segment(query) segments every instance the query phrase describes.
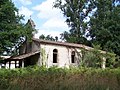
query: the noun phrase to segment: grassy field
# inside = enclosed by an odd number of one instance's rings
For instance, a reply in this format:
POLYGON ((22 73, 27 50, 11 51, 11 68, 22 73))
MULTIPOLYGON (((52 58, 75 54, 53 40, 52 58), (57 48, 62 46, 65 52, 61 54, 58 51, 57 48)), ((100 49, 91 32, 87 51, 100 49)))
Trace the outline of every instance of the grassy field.
POLYGON ((52 67, 48 69, 44 67, 40 67, 34 66, 35 67, 30 67, 18 69, 13 70, 3 69, 0 70, 0 90, 120 90, 120 68, 114 69, 108 69, 102 70, 102 69, 84 68, 71 68, 69 69, 65 68, 63 69, 55 67, 52 67))

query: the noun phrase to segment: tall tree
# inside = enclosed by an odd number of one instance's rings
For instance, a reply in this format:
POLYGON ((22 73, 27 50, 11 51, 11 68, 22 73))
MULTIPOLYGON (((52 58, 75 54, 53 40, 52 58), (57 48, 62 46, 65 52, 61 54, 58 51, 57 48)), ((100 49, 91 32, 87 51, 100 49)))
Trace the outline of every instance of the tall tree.
POLYGON ((64 39, 68 42, 81 43, 87 44, 87 40, 85 36, 86 30, 88 30, 84 27, 87 25, 84 21, 88 16, 90 12, 91 14, 92 9, 95 8, 93 4, 93 0, 65 0, 65 3, 62 3, 62 0, 56 0, 54 7, 61 9, 61 12, 62 10, 65 17, 66 17, 66 21, 69 27, 71 28, 69 32, 66 31, 60 35, 62 36, 62 39, 64 39))
POLYGON ((11 0, 0 0, 0 55, 5 54, 12 54, 13 50, 17 48, 18 48, 22 41, 23 43, 24 39, 24 38, 26 34, 24 33, 26 33, 25 30, 24 24, 22 24, 21 20, 23 20, 23 16, 21 16, 18 14, 18 10, 14 5, 11 0))
POLYGON ((91 43, 95 44, 99 44, 102 48, 102 50, 107 50, 105 51, 113 52, 119 55, 120 55, 120 30, 120 0, 65 0, 65 3, 62 3, 62 0, 56 0, 55 5, 55 7, 60 8, 66 18, 66 21, 71 28, 69 32, 65 31, 66 32, 62 33, 63 39, 64 39, 69 42, 80 43, 86 44, 86 41, 88 46, 89 45, 87 41, 86 38, 87 36, 91 37, 89 39, 91 45, 91 43), (88 17, 91 19, 87 22, 85 22, 85 18, 88 17))
POLYGON ((96 10, 92 17, 91 16, 90 24, 91 28, 89 34, 91 38, 91 42, 95 44, 99 44, 102 48, 102 49, 107 51, 116 53, 116 54, 120 55, 120 7, 119 3, 117 6, 117 2, 120 0, 94 0, 96 1, 95 6, 96 4, 96 10))

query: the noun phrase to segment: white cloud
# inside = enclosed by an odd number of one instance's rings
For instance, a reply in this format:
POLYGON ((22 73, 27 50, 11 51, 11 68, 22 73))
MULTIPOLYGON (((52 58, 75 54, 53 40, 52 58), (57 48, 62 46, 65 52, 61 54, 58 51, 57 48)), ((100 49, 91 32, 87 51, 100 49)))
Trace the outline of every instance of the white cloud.
POLYGON ((49 30, 45 29, 46 30, 40 29, 36 35, 35 36, 36 38, 40 38, 38 37, 43 34, 43 35, 47 36, 48 35, 54 36, 52 37, 58 36, 60 39, 60 32, 58 31, 49 30))
POLYGON ((56 0, 48 0, 46 1, 41 4, 34 7, 32 8, 35 10, 39 11, 38 17, 44 19, 48 19, 52 17, 61 17, 60 10, 53 7, 53 2, 56 0))
POLYGON ((30 17, 33 13, 33 11, 32 11, 27 8, 23 6, 19 9, 19 14, 22 14, 26 16, 24 17, 30 17))
POLYGON ((30 19, 30 15, 32 15, 32 18, 36 24, 37 29, 39 28, 38 32, 39 33, 34 36, 38 38, 41 34, 56 36, 60 36, 60 32, 61 33, 64 31, 68 31, 68 27, 65 22, 65 17, 64 19, 63 15, 60 10, 53 7, 53 2, 55 2, 55 0, 42 0, 42 3, 39 4, 38 2, 38 5, 34 6, 34 3, 32 2, 37 2, 39 1, 37 0, 12 0, 15 4, 16 2, 16 6, 19 2, 21 6, 21 4, 24 5, 19 8, 19 14, 21 14, 25 15, 25 20, 27 21, 29 17, 30 19), (31 7, 29 8, 27 5, 31 5, 31 7), (32 8, 32 10, 30 9, 31 8, 32 8))
POLYGON ((41 4, 34 7, 33 6, 33 10, 38 11, 37 17, 40 19, 41 19, 45 20, 45 24, 44 22, 43 24, 40 30, 39 30, 37 35, 38 35, 40 34, 38 33, 47 35, 48 33, 48 35, 51 34, 52 36, 56 36, 63 32, 64 31, 68 31, 68 27, 66 23, 65 22, 65 18, 64 18, 62 13, 61 13, 60 9, 57 9, 53 7, 53 2, 55 2, 55 0, 47 0, 41 3, 41 4))
POLYGON ((59 18, 52 18, 48 20, 43 24, 43 27, 52 28, 65 28, 67 26, 63 20, 59 18))
POLYGON ((25 5, 29 5, 33 3, 32 2, 31 0, 18 0, 22 3, 21 4, 25 5))

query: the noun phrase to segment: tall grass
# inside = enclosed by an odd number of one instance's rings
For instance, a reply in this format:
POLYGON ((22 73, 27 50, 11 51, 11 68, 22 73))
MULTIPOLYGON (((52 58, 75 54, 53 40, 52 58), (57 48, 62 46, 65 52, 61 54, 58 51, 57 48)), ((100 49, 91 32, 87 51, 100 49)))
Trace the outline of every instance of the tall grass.
POLYGON ((120 88, 120 68, 116 69, 108 69, 102 70, 102 69, 84 68, 72 68, 68 69, 66 68, 62 69, 62 68, 53 67, 49 68, 41 67, 33 66, 35 67, 30 67, 17 69, 13 70, 3 69, 0 70, 0 90, 119 90, 120 88))

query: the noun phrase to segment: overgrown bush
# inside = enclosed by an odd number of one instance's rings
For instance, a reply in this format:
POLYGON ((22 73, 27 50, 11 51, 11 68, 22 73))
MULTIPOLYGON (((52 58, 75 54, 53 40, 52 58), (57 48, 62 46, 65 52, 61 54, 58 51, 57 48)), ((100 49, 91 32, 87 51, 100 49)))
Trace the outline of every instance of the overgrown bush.
POLYGON ((100 46, 98 45, 93 45, 94 49, 89 50, 81 49, 82 57, 82 66, 85 67, 89 67, 87 68, 91 67, 96 68, 101 68, 103 63, 103 58, 107 59, 106 60, 105 63, 106 61, 106 66, 110 68, 114 68, 116 64, 117 66, 120 60, 116 55, 116 54, 103 51, 100 50, 100 46), (119 61, 116 61, 117 60, 119 61))
POLYGON ((1 69, 0 72, 0 90, 119 90, 120 86, 120 68, 114 69, 108 69, 102 70, 102 69, 84 68, 69 68, 71 69, 64 68, 66 69, 54 67, 49 68, 45 68, 44 66, 41 67, 35 66, 33 67, 29 67, 12 70, 5 69, 1 69))

